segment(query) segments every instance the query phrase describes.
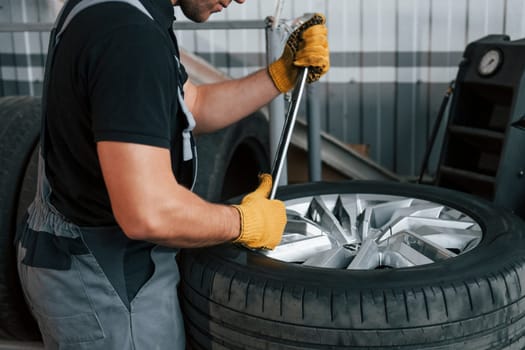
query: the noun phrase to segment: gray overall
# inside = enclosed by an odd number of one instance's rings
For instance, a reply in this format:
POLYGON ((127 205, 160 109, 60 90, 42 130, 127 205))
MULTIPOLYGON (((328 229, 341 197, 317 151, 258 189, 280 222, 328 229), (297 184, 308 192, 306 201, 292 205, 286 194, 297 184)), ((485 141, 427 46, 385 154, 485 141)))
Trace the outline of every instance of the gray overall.
MULTIPOLYGON (((45 122, 43 122, 39 166, 37 195, 29 208, 26 223, 17 235, 18 271, 26 300, 39 325, 46 349, 135 349, 139 350, 170 349, 184 349, 185 343, 183 322, 177 295, 177 285, 179 281, 179 273, 175 258, 177 251, 166 247, 152 245, 149 255, 153 268, 150 276, 131 299, 126 296, 122 274, 110 272, 123 270, 122 253, 128 240, 118 226, 106 227, 80 227, 67 220, 50 202, 51 189, 45 174, 45 122)), ((61 34, 74 16, 87 7, 109 1, 121 1, 135 7, 151 18, 151 16, 138 0, 82 0, 69 14, 61 28, 55 28, 51 34, 46 75, 47 80, 56 47, 61 34)), ((193 117, 187 113, 188 128, 183 131, 184 159, 192 158, 191 130, 194 125, 193 117)), ((183 110, 187 111, 179 86, 179 99, 183 110)), ((46 93, 44 88, 43 105, 43 118, 45 118, 46 93)))

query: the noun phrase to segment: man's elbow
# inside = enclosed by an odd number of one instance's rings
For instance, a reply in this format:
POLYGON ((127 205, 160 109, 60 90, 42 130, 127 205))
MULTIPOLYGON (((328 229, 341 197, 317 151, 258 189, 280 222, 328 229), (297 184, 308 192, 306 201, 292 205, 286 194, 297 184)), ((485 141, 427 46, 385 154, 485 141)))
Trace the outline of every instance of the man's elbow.
POLYGON ((159 220, 155 219, 153 215, 141 214, 132 215, 126 214, 128 215, 116 215, 117 222, 127 237, 132 240, 153 241, 157 239, 161 236, 162 229, 159 220))

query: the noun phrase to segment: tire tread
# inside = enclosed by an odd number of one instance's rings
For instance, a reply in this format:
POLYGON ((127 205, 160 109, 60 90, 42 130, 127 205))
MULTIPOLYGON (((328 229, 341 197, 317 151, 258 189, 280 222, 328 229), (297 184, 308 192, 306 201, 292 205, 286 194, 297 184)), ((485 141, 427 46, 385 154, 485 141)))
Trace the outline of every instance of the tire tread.
MULTIPOLYGON (((27 194, 22 193, 27 168, 38 141, 40 129, 40 99, 28 96, 10 96, 0 98, 0 240, 0 337, 4 339, 27 340, 39 340, 40 336, 38 329, 23 300, 22 293, 16 269, 16 260, 13 239, 16 231, 20 204, 32 200, 23 197, 27 194)), ((28 195, 34 196, 34 193, 28 195)))

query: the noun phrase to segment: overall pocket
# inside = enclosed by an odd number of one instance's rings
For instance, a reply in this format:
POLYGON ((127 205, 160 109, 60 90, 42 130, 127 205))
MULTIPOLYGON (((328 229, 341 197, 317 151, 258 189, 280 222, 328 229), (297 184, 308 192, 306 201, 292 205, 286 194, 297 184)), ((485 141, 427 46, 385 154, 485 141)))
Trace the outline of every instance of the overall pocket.
MULTIPOLYGON (((40 329, 44 337, 49 336, 56 342, 60 344, 74 344, 91 342, 104 338, 104 333, 100 322, 91 302, 91 296, 87 295, 81 271, 83 264, 79 263, 76 256, 72 255, 70 268, 66 270, 58 270, 47 268, 29 266, 23 263, 19 264, 21 280, 27 301, 35 317, 38 321, 40 329)), ((26 253, 22 249, 20 253, 26 253)))

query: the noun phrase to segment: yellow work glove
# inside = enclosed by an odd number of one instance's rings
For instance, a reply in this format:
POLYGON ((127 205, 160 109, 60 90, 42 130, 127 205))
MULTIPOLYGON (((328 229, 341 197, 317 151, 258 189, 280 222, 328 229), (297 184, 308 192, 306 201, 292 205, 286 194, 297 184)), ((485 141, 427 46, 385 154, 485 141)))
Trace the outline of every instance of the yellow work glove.
POLYGON ((315 14, 293 32, 286 42, 282 56, 277 60, 268 66, 268 71, 275 85, 280 92, 285 93, 292 89, 295 85, 300 68, 305 67, 309 67, 308 84, 318 80, 328 71, 330 66, 328 41, 327 36, 327 29, 325 25, 325 17, 320 14, 315 14))
POLYGON ((268 174, 263 174, 259 176, 260 184, 258 188, 253 192, 245 196, 239 205, 233 205, 239 211, 241 219, 241 232, 239 236, 234 242, 242 244, 249 248, 258 249, 260 248, 273 249, 280 243, 287 219, 284 203, 278 200, 269 200, 268 198, 272 185, 272 177, 268 174))

